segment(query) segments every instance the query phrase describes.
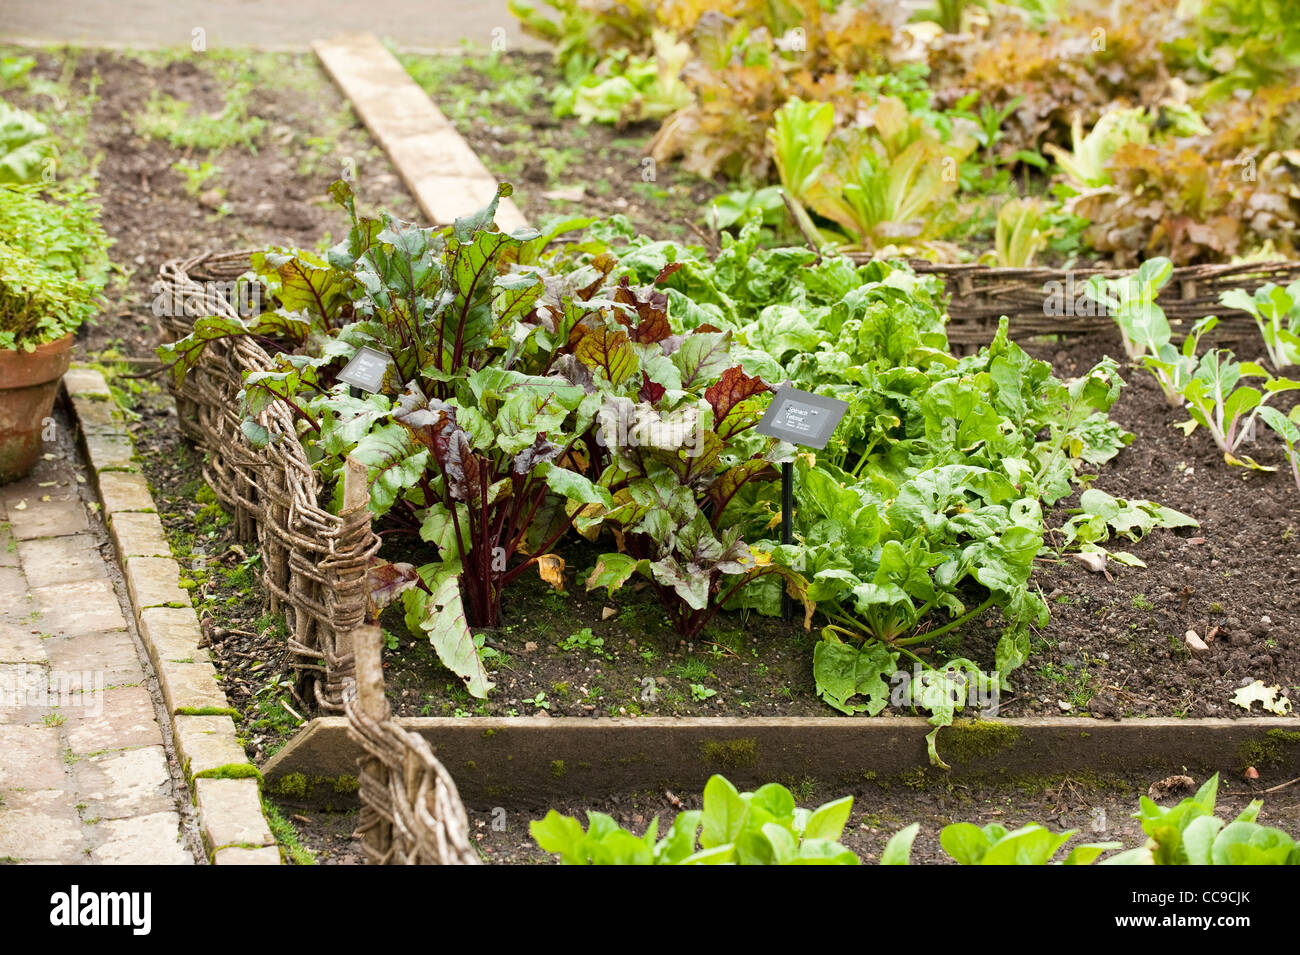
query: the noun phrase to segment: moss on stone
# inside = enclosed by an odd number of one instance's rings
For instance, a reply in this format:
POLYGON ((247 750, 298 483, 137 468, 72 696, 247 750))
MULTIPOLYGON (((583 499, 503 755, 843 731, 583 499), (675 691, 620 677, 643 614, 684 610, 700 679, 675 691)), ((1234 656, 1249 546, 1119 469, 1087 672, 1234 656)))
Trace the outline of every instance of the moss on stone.
POLYGON ((306 799, 311 797, 319 790, 326 789, 338 794, 351 794, 359 791, 359 779, 355 776, 349 775, 309 777, 302 773, 289 773, 267 785, 267 792, 277 796, 296 799, 306 799))
POLYGON ((279 779, 270 786, 270 791, 278 795, 301 799, 306 797, 308 789, 308 779, 306 775, 301 773, 290 773, 279 779))
POLYGON ((241 714, 235 709, 228 707, 178 707, 175 712, 176 715, 199 716, 229 716, 237 720, 242 718, 241 714))
POLYGON ((194 779, 203 778, 235 779, 250 778, 258 779, 259 785, 263 782, 262 773, 256 767, 249 763, 227 764, 202 771, 194 775, 194 779))

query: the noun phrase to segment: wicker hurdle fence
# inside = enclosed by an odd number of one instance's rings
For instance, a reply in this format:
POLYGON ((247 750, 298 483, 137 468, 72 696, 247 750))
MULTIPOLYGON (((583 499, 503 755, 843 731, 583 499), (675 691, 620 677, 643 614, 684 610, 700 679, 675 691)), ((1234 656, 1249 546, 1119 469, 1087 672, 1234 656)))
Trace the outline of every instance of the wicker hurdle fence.
MULTIPOLYGON (((453 779, 435 756, 428 742, 421 735, 404 730, 392 717, 385 690, 382 628, 367 620, 342 639, 353 649, 355 679, 347 681, 343 696, 349 735, 364 751, 358 762, 359 793, 362 806, 357 828, 367 863, 383 865, 442 865, 479 864, 481 860, 471 846, 467 816, 453 779)), ((344 510, 368 500, 367 469, 349 456, 344 465, 344 510)))
MULTIPOLYGON (((325 712, 343 712, 343 687, 354 671, 349 635, 362 621, 366 610, 365 577, 367 563, 380 547, 363 500, 351 502, 338 516, 322 505, 324 489, 297 436, 293 414, 284 402, 275 402, 257 419, 272 435, 267 448, 253 448, 243 436, 240 394, 244 372, 271 369, 272 357, 254 340, 241 337, 212 342, 180 385, 172 384, 183 434, 207 454, 202 473, 220 501, 233 511, 235 532, 241 541, 257 543, 263 556, 262 576, 272 612, 284 612, 290 630, 289 647, 300 700, 325 712)), ((160 269, 164 338, 175 342, 189 333, 196 318, 210 316, 239 317, 228 295, 236 279, 250 269, 249 251, 166 262, 160 269)))
MULTIPOLYGON (((910 266, 919 274, 935 275, 943 279, 950 295, 948 337, 953 345, 978 346, 991 340, 1001 316, 1009 316, 1011 337, 1021 339, 1046 335, 1077 336, 1115 331, 1114 320, 1107 314, 1073 314, 1091 276, 1114 278, 1133 272, 1129 269, 1102 269, 996 268, 973 264, 939 264, 913 259, 910 266)), ((1219 342, 1248 341, 1259 336, 1251 316, 1219 305, 1219 296, 1224 290, 1239 288, 1251 291, 1268 281, 1282 285, 1300 278, 1300 261, 1277 263, 1251 263, 1177 267, 1157 299, 1170 321, 1176 337, 1181 338, 1198 319, 1217 314, 1221 320, 1212 337, 1219 342)), ((850 257, 861 264, 871 260, 870 254, 854 253, 850 257)))

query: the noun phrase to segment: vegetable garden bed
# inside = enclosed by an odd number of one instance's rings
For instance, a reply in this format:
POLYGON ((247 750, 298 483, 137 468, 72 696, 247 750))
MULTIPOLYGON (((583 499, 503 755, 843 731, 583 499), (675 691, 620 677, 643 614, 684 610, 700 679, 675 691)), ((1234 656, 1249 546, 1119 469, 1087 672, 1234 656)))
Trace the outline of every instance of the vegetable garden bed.
MULTIPOLYGON (((1187 723, 1187 735, 1179 734, 1177 717, 1246 717, 1247 706, 1232 705, 1233 694, 1257 681, 1293 698, 1300 692, 1300 601, 1293 595, 1300 580, 1295 558, 1300 499, 1286 471, 1285 447, 1272 430, 1260 426, 1248 453, 1276 471, 1227 468, 1202 428, 1187 436, 1174 428, 1187 412, 1171 406, 1146 370, 1124 368, 1127 385, 1108 408, 1114 430, 1097 422, 1097 432, 1080 438, 1097 460, 1085 460, 1076 449, 1065 456, 1069 475, 1058 474, 1057 491, 1047 502, 1046 517, 1041 524, 1048 547, 1032 565, 1023 584, 996 590, 1001 585, 973 577, 948 591, 951 599, 934 609, 934 602, 916 597, 918 616, 902 628, 871 623, 880 646, 913 634, 930 646, 918 647, 918 663, 942 664, 946 658, 969 661, 972 681, 1001 672, 998 714, 1003 717, 1053 717, 1050 729, 1058 741, 1098 739, 1075 750, 1037 737, 1018 754, 1031 762, 1001 767, 1014 778, 1008 785, 1031 788, 1059 787, 1062 792, 1086 775, 1090 760, 1107 762, 1103 780, 1095 774, 1083 783, 1097 793, 1120 779, 1128 808, 1136 770, 1148 775, 1178 769, 1181 739, 1214 739, 1187 762, 1203 770, 1239 771, 1253 765, 1261 771, 1261 781, 1244 785, 1253 790, 1284 777, 1294 759, 1289 736, 1257 739, 1268 727, 1288 733, 1292 722, 1187 723), (1122 547, 1126 553, 1103 564, 1106 572, 1094 573, 1073 555, 1080 535, 1071 511, 1083 503, 1079 492, 1095 477, 1093 486, 1131 503, 1154 501, 1195 518, 1200 525, 1151 530, 1138 542, 1118 542, 1115 528, 1089 541, 1110 548, 1113 558, 1122 547), (1105 742, 1143 731, 1141 745, 1125 758, 1120 748, 1105 742), (1159 722, 1109 724, 1081 717, 1163 717, 1159 722), (1043 770, 1048 781, 1029 772, 1050 754, 1061 756, 1062 763, 1043 770), (1014 653, 1024 665, 1004 668, 1007 647, 1001 642, 1011 632, 1014 653), (982 615, 990 593, 1003 593, 1000 609, 982 615), (1051 611, 1050 623, 1030 612, 1040 598, 1051 611), (1120 430, 1136 436, 1126 447, 1120 430), (1202 648, 1185 636, 1191 630, 1202 648)), ((863 774, 887 771, 892 784, 942 790, 958 800, 953 787, 974 787, 978 800, 996 799, 997 786, 988 779, 962 780, 962 769, 969 769, 970 758, 950 781, 923 767, 927 725, 922 721, 895 718, 915 711, 912 698, 882 700, 876 687, 857 696, 870 697, 878 721, 829 718, 824 685, 820 694, 811 661, 820 646, 835 642, 850 646, 860 635, 833 641, 820 627, 844 621, 818 617, 812 629, 772 614, 780 587, 742 606, 731 602, 725 610, 698 620, 655 593, 666 580, 639 568, 644 580, 631 576, 636 567, 612 582, 607 559, 611 553, 626 555, 624 534, 643 533, 610 517, 598 544, 574 534, 544 539, 507 555, 511 586, 499 605, 499 617, 489 612, 494 594, 465 595, 476 606, 469 665, 463 657, 450 670, 431 645, 432 596, 444 591, 427 576, 420 585, 411 577, 412 566, 429 560, 427 545, 437 541, 444 562, 455 540, 426 510, 420 511, 422 539, 402 539, 400 532, 387 539, 373 580, 376 590, 420 587, 429 597, 401 609, 396 603, 381 617, 388 636, 389 700, 397 714, 412 717, 463 717, 426 723, 434 739, 445 740, 447 764, 477 806, 491 807, 497 797, 514 807, 554 798, 562 808, 587 808, 592 800, 568 801, 575 790, 599 795, 627 823, 649 806, 656 812, 679 796, 690 802, 690 793, 646 794, 664 781, 640 754, 675 747, 674 787, 699 786, 699 774, 718 769, 736 776, 736 782, 761 782, 759 777, 786 777, 790 783, 825 792, 829 787, 851 786, 869 799, 880 799, 887 790, 863 774), (873 759, 886 770, 849 765, 859 734, 879 738, 873 759), (640 765, 638 772, 622 777, 614 766, 599 774, 600 763, 583 752, 614 746, 609 758, 640 765), (819 774, 817 739, 838 739, 844 748, 832 771, 819 774), (505 766, 530 759, 527 782, 503 783, 505 766), (497 685, 486 697, 472 683, 469 671, 475 668, 497 685), (540 741, 512 750, 514 738, 535 733, 540 741), (795 732, 801 742, 782 747, 782 733, 795 732), (585 738, 552 750, 546 740, 585 738), (771 718, 805 718, 795 729, 771 718), (552 558, 544 563, 546 580, 537 574, 538 555, 552 558), (652 717, 680 717, 675 723, 652 717), (696 729, 692 718, 706 718, 696 729)), ((747 346, 737 353, 735 366, 721 367, 683 388, 702 412, 706 402, 720 421, 741 405, 748 416, 760 404, 770 384, 808 372, 796 354, 813 349, 796 340, 802 332, 791 313, 763 325, 754 319, 759 298, 783 307, 782 273, 805 275, 814 271, 810 253, 788 249, 770 262, 741 245, 731 260, 754 266, 749 293, 754 300, 713 298, 698 294, 710 282, 703 256, 678 250, 672 254, 685 265, 674 278, 669 260, 645 242, 628 244, 613 229, 553 275, 584 275, 607 283, 606 300, 591 307, 586 334, 603 335, 608 345, 619 325, 654 345, 666 339, 718 334, 711 319, 726 317, 747 346), (670 311, 654 297, 665 292, 676 324, 671 336, 651 337, 649 329, 656 311, 670 311), (599 243, 615 248, 622 272, 613 272, 598 263, 595 272, 581 273, 604 251, 599 243), (632 285, 618 289, 614 281, 620 274, 632 275, 632 285), (721 393, 736 388, 734 402, 721 393), (791 334, 788 348, 779 336, 791 334)), ((250 752, 262 761, 283 743, 306 715, 288 680, 291 669, 281 621, 262 613, 255 576, 277 560, 275 553, 250 553, 248 528, 235 535, 222 509, 205 496, 195 504, 199 463, 183 446, 174 431, 147 427, 169 419, 153 395, 141 397, 146 426, 137 431, 151 483, 165 491, 158 497, 173 509, 166 521, 179 557, 194 570, 186 582, 205 611, 205 625, 215 656, 221 662, 230 696, 245 713, 244 729, 250 752)), ((922 286, 901 272, 863 271, 850 281, 828 266, 822 275, 828 287, 836 282, 869 286, 872 300, 917 310, 917 329, 903 329, 903 336, 918 332, 890 361, 923 374, 918 367, 931 358, 950 369, 958 364, 930 336, 932 318, 922 286)), ((879 493, 884 506, 892 506, 904 482, 901 467, 876 450, 876 439, 902 443, 918 436, 890 423, 888 411, 873 409, 875 424, 865 424, 865 445, 833 449, 823 459, 834 461, 834 480, 842 489, 851 483, 845 476, 867 462, 892 475, 890 490, 879 493)), ((1106 355, 1122 355, 1115 332, 1064 342, 1024 341, 1030 356, 1047 360, 1064 389, 1070 379, 1088 380, 1092 368, 1106 355)), ((557 457, 538 444, 509 449, 516 456, 532 447, 550 468, 537 473, 551 491, 542 491, 539 508, 550 493, 587 506, 611 504, 593 489, 598 470, 572 457, 572 446, 557 457), (563 466, 569 476, 552 483, 546 479, 563 466)), ((1007 505, 1020 492, 1037 501, 1038 490, 1024 490, 1030 482, 1023 469, 1006 471, 1024 480, 1003 483, 959 472, 974 483, 956 493, 975 495, 938 511, 946 518, 1007 505), (998 491, 980 491, 978 481, 998 491)), ((119 229, 128 250, 139 248, 137 262, 160 253, 123 221, 130 207, 127 185, 132 171, 114 154, 113 176, 104 178, 109 232, 119 229)), ((290 200, 310 213, 286 237, 297 247, 309 244, 323 219, 310 204, 328 178, 319 171, 298 174, 290 200)), ((778 551, 777 542, 763 538, 762 520, 773 515, 774 496, 766 491, 742 501, 753 533, 746 533, 751 560, 769 559, 778 551)), ((1017 433, 1030 454, 1051 453, 1042 446, 1056 425, 1030 416, 1018 417, 1010 402, 998 404, 1003 434, 1017 433)), ((978 433, 978 440, 952 441, 947 462, 977 460, 979 469, 1003 469, 1002 459, 979 448, 997 443, 996 428, 978 433)), ((285 395, 295 399, 298 382, 285 384, 309 364, 291 368, 275 359, 260 369, 268 393, 262 412, 285 395)), ((999 379, 995 388, 980 378, 980 387, 995 395, 998 387, 1008 387, 1005 365, 1000 372, 985 351, 984 366, 976 355, 950 377, 959 391, 982 375, 999 379)), ((373 490, 386 480, 386 470, 370 446, 372 508, 386 512, 414 485, 373 490)), ((554 366, 548 361, 539 375, 552 375, 558 388, 584 387, 577 349, 554 366), (562 385, 555 376, 556 366, 570 376, 562 385)), ((956 751, 996 764, 995 752, 961 747, 970 734, 1021 732, 1004 724, 948 730, 956 751)), ((269 769, 273 785, 292 796, 294 784, 284 788, 293 760, 311 753, 311 735, 269 769)), ((195 195, 187 205, 177 183, 158 200, 162 215, 201 217, 191 206, 205 207, 195 195)), ((844 303, 843 288, 824 300, 801 300, 794 311, 827 323, 832 311, 844 303)), ((728 467, 737 461, 779 463, 776 448, 729 447, 728 467)), ((650 360, 659 356, 641 352, 647 392, 632 396, 650 404, 660 401, 651 377, 665 372, 650 360)), ((366 400, 338 393, 314 414, 352 414, 366 400)), ((320 758, 312 773, 302 761, 292 771, 315 777, 346 775, 346 764, 320 758)), ((249 237, 218 224, 218 236, 205 233, 203 247, 234 247, 249 237)), ((329 492, 311 503, 325 512, 338 507, 337 472, 326 469, 324 488, 329 492)), ((1038 377, 1040 367, 999 343, 1023 381, 1038 377)), ((292 424, 279 429, 281 440, 310 442, 311 423, 286 415, 285 422, 297 420, 296 436, 292 424)), ((448 371, 425 366, 406 370, 421 377, 431 396, 448 371)), ((337 348, 326 361, 310 367, 321 372, 322 395, 335 386, 330 361, 348 356, 337 348)), ((709 186, 676 184, 671 195, 698 203, 709 193, 709 186)), ((466 229, 459 242, 495 242, 482 222, 466 229)), ((523 302, 532 283, 516 276, 492 292, 519 293, 523 302)), ((140 66, 102 57, 96 61, 105 69, 139 73, 140 66)), ((519 251, 515 260, 526 267, 542 263, 540 247, 519 251)), ((414 508, 431 510, 432 484, 406 502, 414 508)), ((176 154, 156 143, 150 149, 159 151, 148 170, 165 167, 176 154)), ((340 458, 359 433, 325 450, 323 458, 340 458)), ((680 219, 676 209, 643 219, 652 226, 680 219)), ((829 323, 816 329, 822 342, 844 341, 829 323)), ((689 590, 693 570, 682 573, 671 587, 680 595, 689 590)), ((712 570, 705 608, 722 603, 724 591, 713 589, 712 570)), ((1282 413, 1294 406, 1293 394, 1280 393, 1273 403, 1282 413)), ((814 479, 813 461, 805 460, 799 475, 804 487, 814 479)), ((825 528, 800 526, 801 540, 828 535, 825 528)), ((445 477, 446 461, 428 469, 433 480, 461 480, 445 477)), ((199 97, 215 93, 205 79, 195 78, 199 97)), ((536 202, 536 187, 520 198, 525 212, 536 202)), ((952 345, 977 344, 973 335, 965 341, 953 326, 952 345)), ((258 231, 255 243, 278 242, 281 237, 258 231)), ((535 494, 538 482, 513 488, 516 494, 535 494)), ((301 459, 315 464, 323 457, 319 446, 301 459)), ((978 344, 988 345, 996 328, 985 328, 978 344)), ((749 573, 755 565, 741 565, 720 574, 749 573)), ((620 375, 609 361, 603 367, 611 382, 620 375)), ((297 343, 298 358, 309 357, 306 339, 297 343)), ((492 425, 506 433, 514 426, 503 418, 492 425)), ((291 169, 287 156, 276 156, 277 169, 291 169)), ((276 110, 275 100, 257 103, 259 111, 276 110)), ((500 847, 508 855, 516 849, 501 835, 500 847)), ((184 66, 165 64, 160 69, 185 74, 184 66)), ((247 200, 251 212, 271 200, 247 200)), ((889 335, 876 342, 881 351, 890 349, 889 335)), ((775 471, 761 471, 769 491, 775 471)), ((125 89, 125 81, 109 82, 105 89, 125 89)), ((869 394, 876 387, 858 382, 855 388, 869 394)), ((941 734, 937 746, 942 755, 949 735, 941 734)), ((931 385, 945 378, 936 364, 931 385)), ((853 381, 837 381, 835 387, 853 390, 853 381)), ((145 300, 138 298, 133 307, 143 316, 145 300)), ((641 189, 649 203, 664 198, 641 189)), ((833 606, 834 597, 816 598, 825 607, 833 606)), ((322 260, 300 259, 323 271, 322 260)), ((1250 335, 1234 331, 1237 341, 1250 342, 1250 335)), ((214 223, 231 221, 214 209, 214 223)), ((491 304, 492 314, 515 306, 491 304)), ((139 292, 143 275, 128 281, 139 292)), ((113 323, 109 335, 132 323, 113 323)), ((992 746, 997 752, 1013 752, 1017 747, 992 746)), ((957 412, 939 419, 961 422, 957 412)), ((490 347, 507 350, 505 338, 490 347)), ((863 846, 879 846, 869 834, 863 846)), ((471 370, 480 373, 495 357, 471 370)), ((230 409, 239 418, 249 409, 230 409)), ((917 443, 905 452, 921 454, 917 443)), ((515 317, 529 313, 528 302, 515 317)), ((1111 380, 1104 370, 1096 380, 1111 380)), ((565 351, 563 342, 555 355, 565 351)))

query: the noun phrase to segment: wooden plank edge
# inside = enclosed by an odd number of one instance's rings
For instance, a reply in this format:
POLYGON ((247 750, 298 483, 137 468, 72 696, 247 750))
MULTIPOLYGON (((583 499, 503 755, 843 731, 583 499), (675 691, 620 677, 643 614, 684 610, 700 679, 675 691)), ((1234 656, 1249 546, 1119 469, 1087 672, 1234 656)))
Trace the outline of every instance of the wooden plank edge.
MULTIPOLYGON (((776 780, 809 778, 830 789, 930 770, 924 738, 932 727, 921 718, 647 718, 621 719, 477 718, 402 718, 398 724, 427 738, 452 775, 466 805, 542 808, 559 799, 664 790, 698 792, 711 774, 721 772, 742 788, 776 780)), ((937 746, 955 778, 1003 780, 1076 773, 1113 777, 1136 773, 1238 772, 1263 759, 1300 773, 1300 720, 1289 718, 1200 719, 1151 718, 1114 721, 1063 718, 960 721, 940 732, 937 746)), ((272 792, 312 804, 355 805, 355 772, 360 749, 348 736, 346 718, 328 717, 315 719, 262 768, 272 792)))

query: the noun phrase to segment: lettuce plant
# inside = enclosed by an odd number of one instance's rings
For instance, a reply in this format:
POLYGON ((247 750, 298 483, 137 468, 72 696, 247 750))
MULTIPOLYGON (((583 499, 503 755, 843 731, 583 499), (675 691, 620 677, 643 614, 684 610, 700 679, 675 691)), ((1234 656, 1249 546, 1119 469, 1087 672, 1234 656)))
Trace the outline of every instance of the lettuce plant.
POLYGON ((971 135, 954 133, 946 141, 920 117, 911 115, 900 99, 883 96, 876 102, 870 126, 848 128, 832 135, 830 121, 833 112, 829 104, 810 105, 794 98, 777 111, 769 138, 783 186, 795 201, 836 224, 853 246, 873 251, 889 248, 916 250, 945 235, 955 224, 949 201, 958 189, 960 165, 975 149, 978 142, 971 135))
MULTIPOLYGON (((996 822, 979 827, 969 823, 957 823, 944 827, 940 835, 941 846, 948 855, 961 865, 1048 865, 1057 853, 1079 830, 1072 830, 1056 833, 1038 824, 1030 824, 1011 832, 996 822)), ((1073 847, 1061 864, 1066 865, 1089 865, 1105 852, 1123 847, 1121 842, 1083 844, 1073 847)))
POLYGON ((574 115, 584 123, 594 122, 623 125, 627 123, 664 118, 691 102, 691 95, 679 76, 690 50, 685 44, 675 43, 664 31, 654 31, 654 57, 647 58, 621 52, 605 58, 596 72, 584 78, 575 86, 560 86, 555 92, 557 116, 574 115))
POLYGON ((1263 367, 1253 362, 1237 362, 1230 350, 1209 351, 1201 358, 1195 373, 1184 389, 1184 397, 1192 419, 1179 425, 1188 436, 1199 426, 1207 430, 1223 454, 1226 463, 1256 469, 1266 469, 1239 451, 1243 444, 1255 438, 1255 420, 1272 397, 1280 392, 1300 389, 1300 382, 1274 377, 1263 367), (1263 378, 1262 388, 1241 384, 1244 378, 1263 378))
POLYGON ((1149 838, 1145 845, 1111 857, 1103 864, 1210 865, 1300 865, 1300 845, 1284 831, 1256 823, 1263 800, 1254 800, 1232 821, 1227 823, 1215 814, 1219 777, 1217 773, 1202 785, 1196 794, 1171 807, 1161 807, 1146 796, 1141 797, 1139 811, 1134 814, 1149 838))
POLYGON ((40 179, 46 163, 54 155, 54 145, 46 126, 29 113, 0 101, 0 184, 26 184, 33 183, 40 179))
POLYGON ((1042 201, 1031 199, 1013 199, 1002 204, 998 214, 995 229, 995 241, 993 264, 1002 267, 1027 268, 1031 267, 1037 254, 1047 247, 1051 231, 1046 227, 1045 209, 1042 201))
MULTIPOLYGON (((768 784, 751 793, 741 793, 723 777, 715 774, 705 786, 702 810, 681 811, 664 837, 659 839, 657 816, 642 837, 622 828, 607 813, 589 812, 587 829, 576 819, 551 810, 543 819, 530 822, 530 833, 539 846, 570 865, 859 864, 858 856, 836 841, 841 837, 852 810, 852 796, 836 800, 811 811, 796 807, 792 795, 781 785, 768 784)), ((1285 831, 1256 822, 1263 801, 1253 800, 1231 823, 1214 814, 1219 779, 1216 773, 1191 797, 1165 808, 1144 795, 1135 814, 1148 838, 1144 845, 1101 858, 1103 854, 1124 847, 1119 841, 1074 845, 1062 860, 1056 857, 1078 830, 1055 832, 1035 822, 1011 831, 996 822, 979 827, 962 821, 940 830, 940 845, 946 854, 960 865, 1090 865, 1100 859, 1102 865, 1300 865, 1300 844, 1285 831)), ((920 825, 915 822, 892 835, 881 852, 880 865, 908 865, 920 825)))
POLYGON ((1075 117, 1072 126, 1072 151, 1067 151, 1052 143, 1045 144, 1044 151, 1054 158, 1073 186, 1080 191, 1107 185, 1111 180, 1107 165, 1110 158, 1124 145, 1130 143, 1146 144, 1149 136, 1149 128, 1144 108, 1118 108, 1105 112, 1085 136, 1079 116, 1075 117))
POLYGON ((858 865, 858 856, 838 842, 852 809, 853 797, 844 797, 811 811, 797 807, 789 789, 771 782, 752 792, 741 792, 721 775, 713 775, 704 788, 702 810, 680 811, 665 836, 658 839, 658 818, 653 819, 642 837, 620 827, 607 813, 589 812, 586 830, 578 820, 551 810, 543 819, 530 822, 530 833, 541 849, 558 855, 565 865, 858 865))
POLYGON ((1224 306, 1245 311, 1253 317, 1260 331, 1270 363, 1279 371, 1291 364, 1300 363, 1300 279, 1283 288, 1273 283, 1267 283, 1256 289, 1253 295, 1241 289, 1228 289, 1221 294, 1220 301, 1224 306))

